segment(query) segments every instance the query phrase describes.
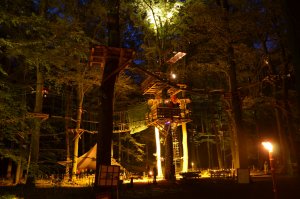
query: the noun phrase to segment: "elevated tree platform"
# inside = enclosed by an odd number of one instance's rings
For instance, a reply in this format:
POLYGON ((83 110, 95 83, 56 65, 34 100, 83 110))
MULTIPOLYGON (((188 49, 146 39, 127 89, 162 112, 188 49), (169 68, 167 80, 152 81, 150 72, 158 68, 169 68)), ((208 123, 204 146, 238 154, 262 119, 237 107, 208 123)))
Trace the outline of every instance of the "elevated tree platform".
MULTIPOLYGON (((141 86, 144 95, 160 95, 162 91, 163 90, 169 88, 170 88, 170 86, 164 82, 152 76, 148 76, 142 83, 141 86)), ((164 77, 161 73, 156 73, 156 75, 163 79, 165 79, 165 75, 164 77)))
POLYGON ((39 118, 43 120, 45 120, 49 118, 49 114, 40 113, 36 113, 32 112, 27 114, 30 116, 28 117, 39 118))
POLYGON ((169 123, 180 125, 183 123, 186 123, 191 121, 190 117, 190 111, 186 108, 186 104, 191 102, 190 101, 189 99, 177 99, 178 104, 172 104, 174 103, 170 100, 154 99, 150 99, 149 101, 148 99, 148 104, 151 108, 151 110, 148 114, 146 118, 147 121, 149 126, 155 126, 159 128, 160 129, 164 129, 160 127, 162 127, 169 123))
POLYGON ((141 87, 144 95, 150 95, 159 96, 161 95, 163 90, 167 89, 167 92, 169 96, 172 96, 177 94, 181 92, 185 89, 187 88, 186 84, 179 83, 175 84, 174 82, 169 81, 165 74, 157 72, 151 76, 149 76, 142 82, 141 87))
MULTIPOLYGON (((126 63, 131 60, 134 54, 134 50, 133 49, 121 48, 111 47, 100 45, 99 46, 95 46, 91 48, 91 53, 89 61, 89 65, 92 66, 99 66, 104 67, 106 62, 107 58, 112 58, 119 59, 119 65, 122 65, 126 63)), ((129 63, 126 65, 127 66, 129 63)))

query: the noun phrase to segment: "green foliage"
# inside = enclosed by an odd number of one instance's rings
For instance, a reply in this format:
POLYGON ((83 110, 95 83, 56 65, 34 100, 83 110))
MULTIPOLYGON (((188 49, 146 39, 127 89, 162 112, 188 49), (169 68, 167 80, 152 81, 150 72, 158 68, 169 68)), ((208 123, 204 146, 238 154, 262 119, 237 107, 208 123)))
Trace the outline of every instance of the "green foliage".
POLYGON ((125 134, 121 136, 122 144, 122 152, 123 152, 125 156, 124 157, 129 157, 130 162, 127 162, 125 158, 122 160, 122 164, 125 163, 125 165, 131 164, 132 162, 141 163, 144 159, 145 152, 144 151, 144 144, 140 143, 135 137, 135 136, 128 133, 125 134))
MULTIPOLYGON (((274 121, 274 108, 275 104, 284 114, 282 120, 289 114, 295 116, 294 109, 287 114, 282 101, 287 97, 290 108, 296 102, 290 99, 295 97, 292 86, 288 87, 289 95, 285 97, 283 80, 289 79, 291 86, 293 82, 290 77, 293 73, 293 66, 289 63, 290 53, 286 48, 286 26, 279 3, 272 1, 241 1, 235 0, 229 1, 231 8, 228 14, 228 23, 224 23, 224 10, 217 6, 216 1, 187 0, 174 7, 180 1, 150 0, 139 0, 131 1, 123 0, 121 3, 122 23, 126 24, 128 20, 141 31, 143 40, 142 49, 138 56, 146 61, 145 67, 154 71, 168 72, 172 70, 181 75, 190 88, 196 88, 204 91, 219 90, 227 92, 230 88, 228 69, 228 46, 232 46, 234 51, 233 59, 236 64, 237 78, 240 96, 243 101, 244 121, 250 134, 254 136, 254 130, 257 124, 266 128, 272 128, 274 121), (167 69, 166 61, 178 51, 187 52, 184 62, 180 62, 167 69), (177 9, 173 16, 168 15, 173 8, 177 9), (159 12, 156 7, 162 8, 159 12), (274 85, 276 89, 270 90, 274 85), (261 121, 266 121, 264 125, 261 121)), ((89 97, 84 100, 84 107, 93 104, 91 109, 95 109, 98 102, 94 91, 100 84, 103 72, 100 67, 91 68, 88 64, 90 53, 90 47, 95 44, 103 45, 107 43, 106 26, 107 6, 111 6, 112 1, 104 5, 104 1, 71 1, 67 0, 43 1, 39 4, 34 1, 27 1, 19 0, 13 1, 3 0, 0 5, 0 115, 0 154, 15 160, 19 153, 19 146, 21 142, 27 143, 27 136, 30 131, 31 122, 26 116, 27 106, 32 105, 34 100, 30 97, 25 98, 24 93, 28 94, 28 88, 35 88, 35 72, 37 67, 42 68, 42 72, 48 86, 55 92, 60 94, 64 87, 73 88, 79 85, 83 86, 83 90, 89 97), (19 135, 24 135, 24 139, 20 140, 19 135)), ((206 95, 199 95, 187 94, 195 101, 200 99, 201 103, 194 103, 193 121, 198 127, 202 120, 206 132, 226 131, 225 138, 227 149, 229 141, 230 120, 224 119, 231 107, 230 102, 220 94, 218 98, 212 99, 206 95), (216 110, 220 117, 215 119, 216 110), (209 124, 215 124, 214 130, 209 124), (201 110, 208 107, 214 108, 201 110), (228 126, 224 131, 223 126, 228 126)), ((121 72, 116 83, 115 106, 119 109, 125 109, 129 105, 136 102, 133 98, 140 97, 140 91, 131 78, 121 72)), ((126 135, 122 141, 127 144, 122 150, 127 151, 129 156, 137 162, 142 162, 144 146, 135 140, 134 136, 126 135)), ((53 135, 52 140, 58 143, 63 143, 63 136, 55 136, 56 132, 63 132, 64 122, 57 121, 53 123, 47 123, 42 129, 42 135, 48 134, 53 135)), ((56 156, 63 157, 63 153, 50 152, 43 152, 44 162, 56 162, 56 156)), ((201 142, 200 135, 195 136, 196 141, 201 142)), ((140 118, 144 110, 137 114, 140 118)), ((62 150, 63 146, 58 144, 58 148, 62 150)), ((54 143, 47 143, 48 148, 54 143)))
POLYGON ((28 125, 25 119, 26 112, 26 108, 24 105, 23 97, 22 93, 19 93, 19 90, 16 91, 14 86, 8 84, 1 81, 0 86, 0 145, 0 157, 6 157, 10 158, 16 162, 19 158, 20 152, 20 148, 19 147, 21 143, 27 143, 27 133, 29 132, 28 125))
POLYGON ((164 65, 167 60, 172 56, 173 51, 179 50, 177 42, 177 38, 179 34, 177 27, 177 23, 179 18, 181 6, 184 4, 176 1, 160 1, 144 0, 142 1, 132 1, 126 5, 127 13, 130 13, 130 19, 134 22, 135 26, 139 27, 143 33, 143 43, 142 47, 143 51, 143 57, 147 62, 147 67, 155 71, 165 71, 164 65))

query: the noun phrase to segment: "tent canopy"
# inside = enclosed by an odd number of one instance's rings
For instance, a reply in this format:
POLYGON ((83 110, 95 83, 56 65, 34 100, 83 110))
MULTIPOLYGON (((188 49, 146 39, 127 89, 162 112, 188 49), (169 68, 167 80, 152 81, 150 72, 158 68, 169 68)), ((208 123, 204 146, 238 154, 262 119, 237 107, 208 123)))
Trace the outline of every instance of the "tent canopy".
MULTIPOLYGON (((78 158, 77 169, 79 171, 88 169, 95 170, 96 170, 96 158, 97 148, 97 144, 95 144, 90 150, 78 158)), ((111 165, 116 165, 121 167, 121 169, 125 169, 113 158, 111 158, 111 165)), ((67 164, 73 162, 62 161, 58 162, 58 163, 65 166, 67 164)))

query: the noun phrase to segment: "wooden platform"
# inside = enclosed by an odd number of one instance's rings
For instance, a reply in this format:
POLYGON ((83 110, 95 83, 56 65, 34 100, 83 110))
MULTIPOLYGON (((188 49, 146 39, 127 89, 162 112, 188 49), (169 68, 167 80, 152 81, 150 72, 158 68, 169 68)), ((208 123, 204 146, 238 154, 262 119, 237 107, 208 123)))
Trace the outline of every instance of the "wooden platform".
POLYGON ((104 67, 104 66, 106 62, 107 58, 114 58, 119 59, 120 66, 122 63, 126 63, 127 61, 132 59, 135 53, 133 49, 120 48, 104 46, 102 45, 98 45, 100 46, 95 46, 91 48, 91 54, 89 60, 89 65, 92 66, 97 66, 104 67))
POLYGON ((39 118, 43 120, 45 120, 49 118, 49 114, 39 113, 38 113, 31 112, 27 114, 31 117, 38 118, 39 118))

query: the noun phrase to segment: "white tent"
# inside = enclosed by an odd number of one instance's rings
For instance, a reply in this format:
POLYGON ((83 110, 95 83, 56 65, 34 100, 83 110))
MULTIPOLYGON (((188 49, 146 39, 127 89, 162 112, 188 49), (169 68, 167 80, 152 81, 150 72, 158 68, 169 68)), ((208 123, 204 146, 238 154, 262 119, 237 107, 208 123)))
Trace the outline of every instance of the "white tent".
MULTIPOLYGON (((96 158, 97 148, 97 144, 95 144, 90 150, 78 158, 77 169, 78 171, 87 169, 96 170, 96 158)), ((113 158, 111 158, 111 165, 116 165, 121 167, 122 170, 124 168, 113 158)), ((63 161, 58 162, 58 163, 65 166, 69 162, 63 161)))

